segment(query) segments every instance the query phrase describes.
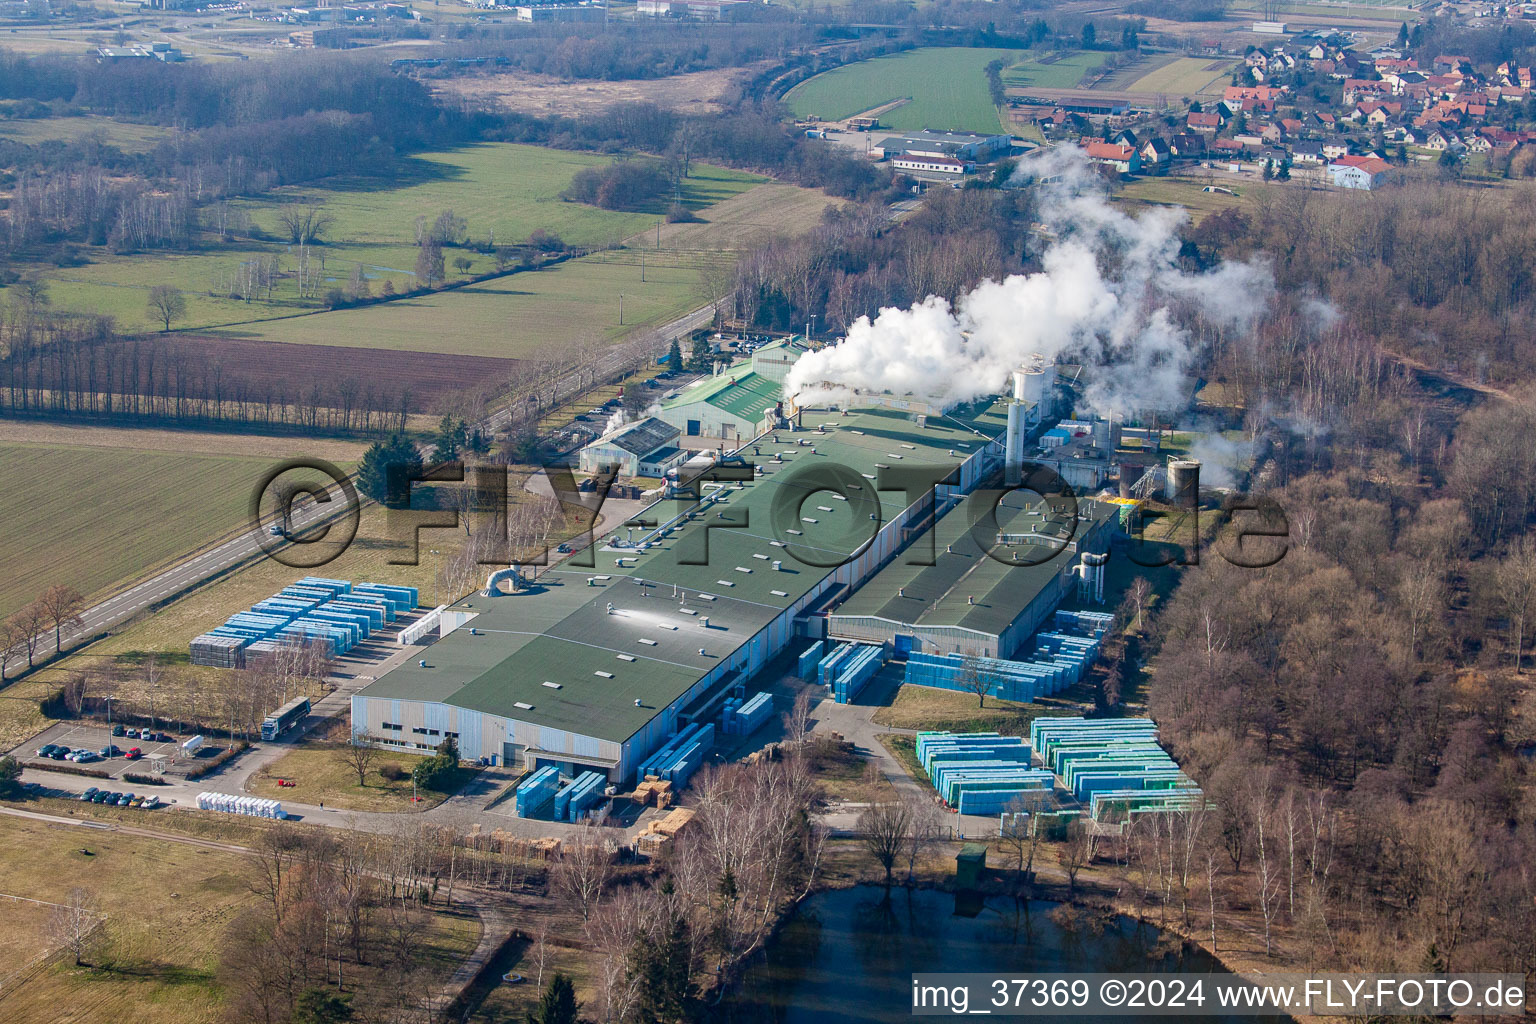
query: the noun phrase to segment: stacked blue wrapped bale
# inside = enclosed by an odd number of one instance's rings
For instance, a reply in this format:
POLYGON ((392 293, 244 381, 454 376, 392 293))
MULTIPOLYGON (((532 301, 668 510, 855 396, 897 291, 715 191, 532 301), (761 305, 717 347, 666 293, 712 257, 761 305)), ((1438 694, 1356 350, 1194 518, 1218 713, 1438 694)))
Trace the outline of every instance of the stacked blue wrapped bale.
POLYGON ((409 611, 419 606, 419 593, 416 587, 369 583, 358 583, 352 590, 353 595, 368 593, 386 597, 391 603, 396 612, 409 611))
POLYGON ((825 641, 817 640, 800 655, 797 662, 797 676, 802 679, 809 680, 811 676, 823 655, 825 647, 825 641))
POLYGON ((1149 719, 1124 719, 1042 718, 1031 723, 1031 739, 1045 763, 1079 799, 1088 802, 1094 816, 1113 808, 1128 814, 1180 809, 1202 799, 1199 789, 1157 743, 1155 724, 1149 719), (1141 794, 1155 794, 1142 799, 1141 794))
POLYGON ((351 591, 352 585, 350 581, 316 577, 303 577, 297 584, 299 586, 327 591, 333 596, 347 593, 351 591))
POLYGON ((850 704, 884 665, 884 646, 854 645, 855 649, 840 662, 831 681, 835 703, 850 704))
POLYGON ((607 776, 595 771, 589 771, 583 773, 557 792, 554 802, 554 820, 567 821, 579 821, 588 809, 600 800, 607 776))
POLYGON ((850 643, 840 643, 822 658, 817 667, 817 684, 825 686, 830 686, 834 680, 839 666, 847 657, 851 655, 857 645, 850 643))
POLYGON ((559 774, 555 766, 548 765, 539 769, 519 784, 514 796, 516 814, 520 817, 532 817, 542 814, 554 801, 559 783, 559 774))
POLYGON ((661 778, 658 768, 659 764, 675 754, 680 744, 685 743, 698 732, 701 727, 698 722, 686 727, 667 741, 641 763, 637 773, 640 780, 650 777, 661 778))
POLYGON ((744 701, 735 698, 728 700, 722 714, 721 731, 726 734, 737 735, 748 735, 754 732, 771 717, 774 707, 772 695, 765 691, 756 694, 744 701))
POLYGON ((331 603, 339 607, 354 609, 368 612, 380 627, 387 622, 392 622, 396 615, 395 610, 388 600, 378 595, 354 593, 334 599, 331 603))
POLYGON ((943 802, 963 814, 991 814, 1004 810, 1014 798, 1025 792, 1050 792, 1055 778, 1049 770, 1031 768, 1031 747, 1020 737, 1004 736, 995 732, 958 734, 945 732, 923 732, 918 735, 916 745, 917 756, 943 802))

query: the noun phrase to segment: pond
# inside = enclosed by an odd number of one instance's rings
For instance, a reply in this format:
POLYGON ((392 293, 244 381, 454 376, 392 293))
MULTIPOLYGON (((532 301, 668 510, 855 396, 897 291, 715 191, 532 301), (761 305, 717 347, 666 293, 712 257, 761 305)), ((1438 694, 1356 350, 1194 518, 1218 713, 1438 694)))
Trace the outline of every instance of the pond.
MULTIPOLYGON (((913 1022, 910 1001, 911 974, 919 972, 1170 972, 1227 973, 1213 957, 1128 916, 1111 916, 1052 902, 869 885, 817 894, 804 902, 728 1002, 706 1016, 723 1024, 800 1024, 913 1022)), ((1262 1019, 1233 1015, 1202 1018, 1232 1024, 1262 1019)), ((1059 1019, 1083 1022, 1101 1019, 1123 1024, 1133 1017, 1098 1018, 1085 1016, 1059 1019)))

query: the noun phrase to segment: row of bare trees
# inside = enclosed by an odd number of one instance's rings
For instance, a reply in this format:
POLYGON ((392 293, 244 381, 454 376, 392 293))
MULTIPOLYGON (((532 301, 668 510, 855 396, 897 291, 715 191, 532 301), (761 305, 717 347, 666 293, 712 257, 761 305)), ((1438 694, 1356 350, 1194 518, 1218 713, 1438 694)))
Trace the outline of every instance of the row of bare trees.
POLYGON ((221 357, 217 349, 194 339, 119 336, 109 318, 58 317, 32 303, 19 302, 0 308, 0 412, 12 415, 51 415, 146 419, 192 423, 218 422, 366 433, 403 430, 414 401, 408 385, 382 386, 368 378, 334 377, 295 382, 270 375, 268 367, 254 367, 221 357))
POLYGON ((0 622, 0 684, 6 681, 7 662, 25 653, 28 669, 34 667, 36 658, 47 651, 48 634, 52 632, 53 654, 62 653, 62 628, 81 624, 84 599, 78 591, 66 585, 58 584, 49 587, 34 601, 0 622))

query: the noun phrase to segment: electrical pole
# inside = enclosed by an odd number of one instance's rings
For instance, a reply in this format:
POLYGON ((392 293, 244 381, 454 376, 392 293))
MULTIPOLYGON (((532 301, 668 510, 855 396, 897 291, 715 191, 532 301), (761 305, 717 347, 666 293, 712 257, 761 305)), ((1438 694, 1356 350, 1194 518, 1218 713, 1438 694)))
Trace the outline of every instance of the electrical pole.
POLYGON ((619 293, 619 325, 622 326, 624 321, 623 318, 623 303, 624 297, 623 293, 619 293))

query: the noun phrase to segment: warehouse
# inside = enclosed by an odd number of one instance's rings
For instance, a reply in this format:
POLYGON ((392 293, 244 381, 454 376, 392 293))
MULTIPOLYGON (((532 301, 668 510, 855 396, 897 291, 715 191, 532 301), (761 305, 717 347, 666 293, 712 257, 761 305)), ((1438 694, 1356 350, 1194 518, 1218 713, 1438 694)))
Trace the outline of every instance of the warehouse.
POLYGON ((891 645, 894 651, 974 654, 992 658, 1010 658, 1047 619, 1074 585, 1082 554, 1107 552, 1112 528, 1119 520, 1120 507, 1089 499, 1065 508, 1045 504, 1039 496, 1024 490, 1009 493, 988 516, 976 501, 960 501, 939 520, 927 539, 919 541, 827 616, 826 630, 828 637, 891 645))
POLYGON ((990 135, 968 132, 925 130, 883 138, 879 146, 884 157, 942 157, 969 163, 985 163, 1009 152, 1013 142, 1008 135, 990 135))
POLYGON ((759 373, 744 363, 697 383, 663 404, 658 417, 677 428, 685 437, 715 440, 728 447, 734 447, 762 432, 782 400, 782 382, 759 373))
POLYGON ((616 469, 619 476, 630 477, 642 476, 661 477, 669 470, 679 467, 687 460, 688 452, 676 446, 680 430, 657 417, 646 417, 611 431, 582 449, 579 455, 579 467, 583 472, 595 473, 605 469, 616 469))
POLYGON ((565 775, 596 769, 615 782, 629 781, 649 755, 687 725, 716 719, 722 703, 795 636, 798 621, 856 588, 890 560, 939 502, 971 488, 1001 465, 1007 406, 985 402, 918 423, 895 410, 874 410, 847 415, 806 411, 806 429, 765 436, 753 443, 758 471, 753 480, 705 486, 702 499, 660 501, 644 512, 651 532, 631 547, 604 547, 585 568, 568 561, 523 584, 513 596, 471 595, 455 604, 444 618, 462 623, 413 661, 388 673, 352 697, 352 732, 396 749, 423 751, 452 736, 464 756, 535 768, 553 764, 565 775), (904 489, 875 488, 881 469, 899 460, 908 466, 955 467, 955 483, 910 502, 904 489), (827 489, 830 476, 842 493, 827 489))

